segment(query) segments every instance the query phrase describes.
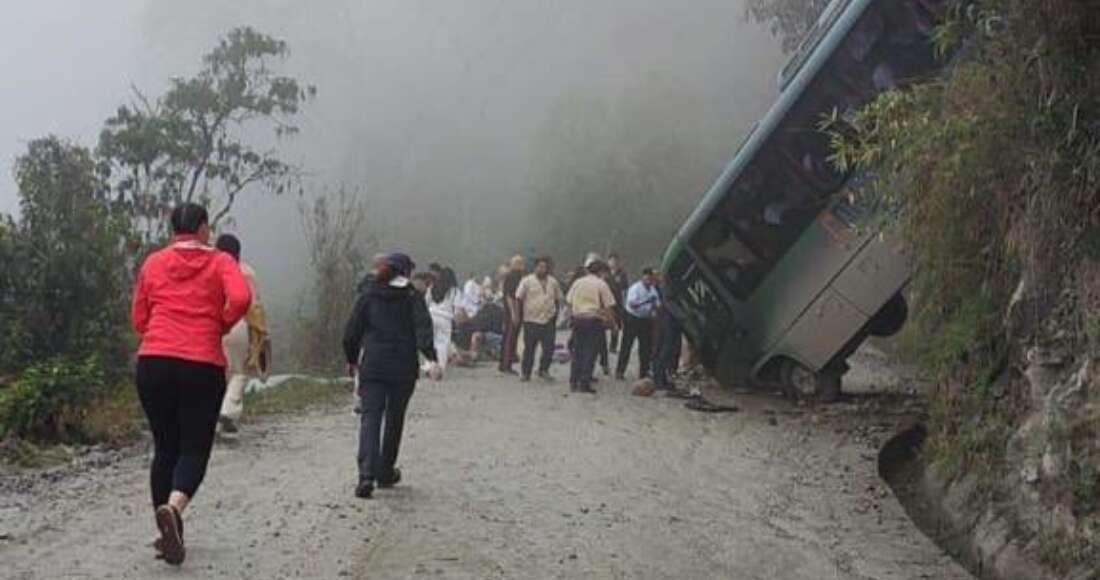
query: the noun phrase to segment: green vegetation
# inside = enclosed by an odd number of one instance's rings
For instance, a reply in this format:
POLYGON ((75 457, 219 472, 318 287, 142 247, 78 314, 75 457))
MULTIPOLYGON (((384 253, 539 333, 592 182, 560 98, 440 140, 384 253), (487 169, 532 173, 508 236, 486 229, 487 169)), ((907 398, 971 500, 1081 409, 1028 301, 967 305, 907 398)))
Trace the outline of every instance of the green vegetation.
MULTIPOLYGON (((1027 368, 1026 349, 1045 346, 1066 353, 1074 369, 1097 355, 1100 335, 1096 242, 1100 224, 1100 8, 1093 1, 1065 0, 1038 3, 1021 0, 980 0, 956 9, 936 37, 944 55, 955 60, 947 79, 883 95, 835 134, 835 163, 868 169, 872 177, 859 194, 884 210, 890 224, 905 236, 920 269, 911 290, 917 308, 901 344, 936 378, 940 386, 932 399, 927 456, 947 476, 974 475, 990 499, 1014 492, 1020 479, 1006 458, 1006 443, 1037 404, 1021 371, 1027 368)), ((1046 505, 1068 505, 1083 528, 1096 521, 1100 480, 1100 421, 1071 407, 1068 427, 1050 419, 1050 445, 1064 445, 1071 463, 1057 475, 1044 478, 1041 501, 1046 505)), ((1086 534, 1039 526, 1040 557, 1063 570, 1100 552, 1086 534)))
POLYGON ((129 381, 131 356, 137 344, 127 321, 132 277, 144 253, 167 236, 167 214, 182 199, 211 204, 215 223, 229 215, 236 197, 247 190, 282 194, 297 175, 297 169, 279 160, 269 148, 258 149, 241 139, 263 125, 273 127, 276 138, 295 134, 294 117, 316 91, 289 77, 276 75, 274 63, 288 57, 286 43, 245 27, 231 31, 203 60, 203 68, 193 78, 176 78, 163 96, 153 101, 138 92, 136 105, 124 105, 106 123, 95 151, 52 136, 32 141, 14 166, 20 199, 20 219, 0 215, 0 397, 0 437, 7 455, 27 459, 40 444, 126 441, 138 431, 140 409, 129 381))
POLYGON ((303 379, 291 379, 281 385, 246 395, 245 402, 245 417, 250 420, 261 416, 299 412, 313 407, 330 405, 346 402, 353 389, 350 382, 303 379))
POLYGON ((166 236, 166 214, 182 201, 196 201, 210 207, 214 227, 228 216, 238 196, 249 190, 281 194, 294 184, 299 170, 278 158, 274 152, 252 146, 240 136, 266 126, 280 139, 299 132, 293 121, 303 104, 313 97, 317 89, 273 72, 272 61, 286 60, 290 52, 286 43, 246 27, 232 30, 203 59, 203 69, 193 78, 175 78, 162 98, 152 100, 136 90, 136 103, 121 106, 102 131, 97 153, 115 194, 127 203, 148 242, 166 236))
POLYGON ((773 35, 779 38, 783 49, 788 52, 795 50, 811 29, 824 9, 829 4, 829 0, 747 0, 746 9, 747 15, 755 20, 768 26, 773 35))

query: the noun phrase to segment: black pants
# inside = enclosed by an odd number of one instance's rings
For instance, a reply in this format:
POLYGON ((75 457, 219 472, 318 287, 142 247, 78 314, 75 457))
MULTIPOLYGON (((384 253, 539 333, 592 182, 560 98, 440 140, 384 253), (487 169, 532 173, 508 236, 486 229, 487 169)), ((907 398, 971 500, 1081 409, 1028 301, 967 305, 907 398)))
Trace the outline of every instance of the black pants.
POLYGON ((150 478, 153 506, 157 507, 166 504, 172 491, 182 492, 190 498, 194 497, 205 475, 211 451, 220 410, 226 389, 225 369, 214 365, 191 362, 176 358, 145 356, 138 359, 136 371, 136 384, 140 400, 153 434, 154 452, 150 478))
POLYGON ((606 346, 606 329, 602 322, 596 319, 576 319, 573 323, 572 341, 573 347, 570 381, 571 388, 587 388, 591 387, 596 360, 599 355, 601 344, 606 346))
POLYGON ((638 342, 639 378, 645 378, 650 376, 651 362, 653 351, 653 339, 655 327, 654 320, 640 318, 627 314, 625 320, 621 347, 618 354, 616 374, 622 376, 625 372, 628 365, 635 340, 638 342))
POLYGON ((597 350, 599 363, 602 369, 605 369, 605 375, 610 367, 609 356, 608 331, 606 328, 602 331, 601 331, 598 337, 597 350))
POLYGON ((367 380, 362 381, 359 390, 361 406, 358 464, 360 482, 384 481, 392 478, 399 451, 407 407, 415 387, 415 382, 399 383, 367 380), (383 437, 383 417, 385 425, 383 437))
POLYGON ((670 375, 678 368, 682 345, 682 332, 678 324, 670 316, 661 316, 658 344, 654 369, 654 381, 658 387, 667 388, 672 386, 670 375))
POLYGON ((522 361, 522 373, 524 377, 530 378, 534 365, 536 348, 541 347, 541 355, 539 361, 539 374, 547 373, 551 367, 555 346, 556 324, 552 321, 544 324, 525 322, 523 326, 524 350, 522 361))

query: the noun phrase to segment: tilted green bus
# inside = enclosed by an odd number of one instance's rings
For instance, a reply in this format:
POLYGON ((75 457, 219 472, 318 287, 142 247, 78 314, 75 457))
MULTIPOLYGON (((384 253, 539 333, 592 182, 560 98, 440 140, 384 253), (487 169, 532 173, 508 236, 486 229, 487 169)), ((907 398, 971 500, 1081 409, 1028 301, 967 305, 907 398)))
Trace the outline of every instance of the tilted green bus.
POLYGON ((903 293, 913 270, 902 249, 869 227, 873 222, 851 192, 862 176, 840 173, 829 160, 831 137, 823 128, 823 119, 845 119, 882 92, 941 74, 946 62, 938 57, 931 37, 948 9, 949 0, 833 0, 779 76, 780 95, 769 111, 751 130, 731 162, 672 241, 663 262, 666 301, 711 373, 726 384, 776 385, 828 399, 838 395, 849 357, 868 336, 896 334, 908 315, 903 293))

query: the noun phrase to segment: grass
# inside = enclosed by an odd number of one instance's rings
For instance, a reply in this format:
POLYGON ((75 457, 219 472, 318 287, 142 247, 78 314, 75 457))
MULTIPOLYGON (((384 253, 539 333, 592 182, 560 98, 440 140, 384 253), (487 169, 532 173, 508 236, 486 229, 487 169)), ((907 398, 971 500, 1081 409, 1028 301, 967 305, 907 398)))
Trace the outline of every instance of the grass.
POLYGON ((295 378, 287 381, 281 385, 246 395, 244 417, 247 422, 263 416, 295 413, 319 406, 327 406, 345 401, 353 390, 350 383, 295 378))
MULTIPOLYGON (((75 426, 66 441, 40 441, 12 438, 0 443, 0 464, 20 469, 41 469, 65 464, 74 459, 78 445, 102 444, 117 448, 133 443, 147 427, 135 389, 128 384, 112 390, 110 395, 99 398, 80 412, 70 422, 75 426)), ((246 395, 244 417, 247 423, 265 416, 291 414, 317 407, 333 405, 346 401, 352 391, 351 384, 307 379, 292 379, 278 386, 246 395)))

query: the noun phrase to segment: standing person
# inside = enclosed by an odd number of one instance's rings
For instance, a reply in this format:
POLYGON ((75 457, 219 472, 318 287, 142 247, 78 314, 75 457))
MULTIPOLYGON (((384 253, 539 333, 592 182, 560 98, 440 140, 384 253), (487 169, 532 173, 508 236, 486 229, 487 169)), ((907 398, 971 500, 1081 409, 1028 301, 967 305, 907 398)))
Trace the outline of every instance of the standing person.
POLYGON ((587 270, 589 274, 573 282, 566 299, 572 313, 572 334, 573 354, 570 378, 571 391, 575 392, 592 393, 593 372, 601 343, 601 339, 613 318, 612 310, 616 303, 609 286, 599 274, 607 267, 597 259, 590 261, 587 270))
MULTIPOLYGON (((618 302, 617 313, 622 320, 625 315, 624 307, 626 296, 626 292, 629 287, 629 277, 618 254, 613 253, 609 255, 607 264, 610 270, 610 285, 613 293, 618 302)), ((610 345, 609 349, 611 353, 617 353, 620 346, 620 331, 614 327, 611 331, 610 345)))
POLYGON ((601 268, 598 274, 608 286, 615 298, 616 304, 609 309, 612 315, 607 323, 604 330, 599 337, 598 360, 603 372, 603 376, 611 376, 611 371, 609 357, 609 346, 608 333, 617 334, 621 329, 619 323, 621 319, 621 315, 619 314, 621 298, 616 294, 615 283, 612 277, 611 272, 606 263, 601 262, 601 268))
POLYGON ((245 316, 251 301, 249 286, 234 259, 208 245, 210 233, 206 208, 187 202, 173 209, 170 220, 174 237, 169 246, 150 255, 143 264, 134 291, 132 307, 133 328, 140 337, 135 384, 153 435, 154 447, 150 484, 156 524, 161 534, 154 545, 167 564, 180 565, 185 557, 182 515, 200 487, 206 471, 226 386, 226 360, 221 338, 245 316))
POLYGON ((429 312, 432 319, 434 334, 433 341, 437 356, 440 369, 445 372, 449 361, 450 349, 460 297, 456 278, 452 269, 443 267, 439 271, 438 278, 434 280, 426 296, 429 312))
POLYGON ((624 310, 625 314, 622 347, 618 357, 616 375, 617 379, 623 381, 635 340, 638 342, 639 372, 639 379, 649 378, 650 366, 657 313, 661 303, 659 292, 656 285, 656 273, 650 268, 645 268, 643 272, 642 278, 629 288, 624 310))
MULTIPOLYGON (((359 477, 355 495, 364 499, 371 498, 376 483, 381 488, 391 487, 401 481, 401 471, 395 467, 401 441, 406 410, 419 374, 418 352, 433 363, 437 361, 433 340, 432 322, 424 296, 413 287, 409 278, 416 267, 407 255, 394 252, 376 263, 365 289, 359 296, 345 330, 343 345, 350 375, 358 378, 358 390, 362 403, 358 458, 359 477), (382 436, 383 419, 386 433, 382 436)), ((428 373, 434 381, 441 377, 438 365, 433 365, 428 373)))
POLYGON ((238 238, 230 234, 223 234, 215 241, 215 248, 230 255, 238 264, 248 284, 252 297, 252 303, 244 319, 238 322, 222 340, 228 364, 227 369, 227 391, 223 401, 219 419, 222 430, 227 433, 237 432, 237 424, 243 412, 244 391, 250 376, 260 376, 265 373, 267 362, 263 360, 265 343, 268 339, 266 319, 257 286, 255 271, 246 263, 241 260, 241 244, 238 238))
POLYGON ((513 367, 515 362, 515 356, 523 318, 522 309, 522 304, 516 297, 516 291, 526 271, 526 262, 522 256, 516 255, 510 260, 507 273, 503 277, 501 289, 505 317, 504 324, 504 334, 499 367, 499 372, 513 375, 517 374, 513 367))
POLYGON ((548 257, 542 257, 535 260, 535 272, 523 278, 516 292, 516 299, 522 303, 524 348, 521 367, 522 371, 521 381, 529 381, 533 372, 536 348, 542 347, 538 375, 543 380, 553 380, 549 373, 553 358, 555 344, 557 313, 564 298, 558 281, 551 275, 552 263, 548 257))
POLYGON ((682 337, 682 329, 667 305, 662 304, 658 314, 658 345, 656 351, 654 366, 654 382, 656 387, 661 390, 675 390, 675 385, 671 379, 672 373, 677 369, 681 355, 682 337))

